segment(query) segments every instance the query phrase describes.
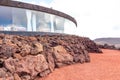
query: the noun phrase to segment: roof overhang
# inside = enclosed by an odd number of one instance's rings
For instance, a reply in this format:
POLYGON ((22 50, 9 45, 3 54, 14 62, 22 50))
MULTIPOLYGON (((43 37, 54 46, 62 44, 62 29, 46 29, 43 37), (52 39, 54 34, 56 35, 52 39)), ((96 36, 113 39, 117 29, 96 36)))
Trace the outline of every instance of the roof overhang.
POLYGON ((18 1, 4 0, 0 0, 0 5, 3 6, 7 6, 11 7, 22 8, 32 10, 39 11, 51 14, 55 15, 66 18, 67 19, 75 23, 75 24, 77 28, 77 22, 74 18, 69 15, 59 11, 55 10, 54 9, 41 6, 27 3, 20 2, 18 1))

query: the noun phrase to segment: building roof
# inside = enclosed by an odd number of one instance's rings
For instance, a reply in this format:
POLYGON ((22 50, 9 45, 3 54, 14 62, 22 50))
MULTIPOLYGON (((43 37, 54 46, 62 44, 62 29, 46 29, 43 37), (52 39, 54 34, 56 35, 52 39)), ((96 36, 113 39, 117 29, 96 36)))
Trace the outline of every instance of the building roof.
POLYGON ((2 6, 6 6, 20 8, 28 9, 32 10, 39 11, 47 13, 56 15, 62 17, 66 18, 67 19, 68 19, 76 24, 77 27, 77 22, 74 18, 69 15, 59 11, 55 10, 54 9, 41 6, 27 3, 20 2, 16 1, 6 0, 0 0, 0 5, 2 6))

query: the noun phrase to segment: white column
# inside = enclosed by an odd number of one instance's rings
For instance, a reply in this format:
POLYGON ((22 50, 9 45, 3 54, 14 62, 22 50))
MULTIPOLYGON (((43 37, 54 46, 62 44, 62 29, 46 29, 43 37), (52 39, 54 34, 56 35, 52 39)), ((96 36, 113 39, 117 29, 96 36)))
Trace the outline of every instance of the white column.
POLYGON ((54 26, 53 21, 54 23, 53 16, 54 15, 50 15, 50 19, 51 27, 51 32, 54 32, 54 26))
POLYGON ((27 31, 32 31, 31 18, 31 11, 30 10, 26 10, 27 22, 27 31))
POLYGON ((33 31, 36 31, 36 16, 37 15, 33 14, 32 19, 32 25, 33 31))

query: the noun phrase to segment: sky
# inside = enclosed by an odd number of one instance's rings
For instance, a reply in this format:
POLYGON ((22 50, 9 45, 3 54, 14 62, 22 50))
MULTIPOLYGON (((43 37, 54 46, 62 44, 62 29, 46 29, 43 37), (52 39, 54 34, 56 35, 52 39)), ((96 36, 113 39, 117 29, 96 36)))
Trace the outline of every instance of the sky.
POLYGON ((20 1, 29 3, 41 5, 48 7, 49 7, 53 0, 12 0, 15 1, 20 1))
MULTIPOLYGON (((48 7, 52 7, 54 9, 61 11, 70 15, 76 19, 77 20, 77 24, 78 24, 77 28, 75 28, 75 33, 73 33, 80 36, 89 37, 91 39, 93 39, 103 37, 120 37, 120 0, 37 0, 38 2, 38 4, 48 7)), ((34 0, 25 0, 27 1, 31 1, 31 3, 34 3, 34 0)))
POLYGON ((88 37, 92 39, 103 37, 120 37, 120 0, 54 0, 52 4, 53 8, 54 8, 69 14, 74 17, 77 21, 78 25, 76 29, 76 33, 75 33, 76 35, 88 37))

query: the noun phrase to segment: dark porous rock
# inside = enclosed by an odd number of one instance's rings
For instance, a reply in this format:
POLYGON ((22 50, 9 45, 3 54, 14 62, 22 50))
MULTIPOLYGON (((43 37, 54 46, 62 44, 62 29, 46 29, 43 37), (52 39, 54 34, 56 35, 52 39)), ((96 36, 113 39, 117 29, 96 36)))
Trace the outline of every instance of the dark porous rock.
POLYGON ((19 54, 17 53, 14 53, 13 56, 13 58, 20 59, 24 58, 19 54))
POLYGON ((120 50, 120 48, 117 49, 120 50))
POLYGON ((43 47, 44 51, 42 53, 46 58, 47 61, 49 66, 50 71, 53 72, 55 68, 55 63, 53 53, 53 48, 48 45, 50 44, 46 44, 42 45, 45 47, 43 47))
POLYGON ((2 38, 3 44, 12 44, 13 35, 5 35, 3 39, 2 38))
POLYGON ((38 74, 40 75, 38 76, 42 77, 47 76, 51 71, 49 69, 44 71, 38 74))
POLYGON ((81 39, 81 43, 82 43, 87 51, 93 53, 102 53, 102 52, 98 45, 93 41, 88 38, 79 38, 81 39))
POLYGON ((26 74, 24 74, 21 76, 21 80, 32 80, 30 75, 26 74))
POLYGON ((1 58, 0 61, 0 67, 1 69, 4 65, 3 66, 4 62, 4 59, 1 58))
POLYGON ((4 68, 0 68, 0 78, 4 78, 3 77, 5 78, 6 73, 6 69, 4 68))
POLYGON ((47 55, 47 59, 49 67, 51 72, 53 72, 55 68, 55 63, 52 51, 51 53, 48 53, 47 55))
POLYGON ((9 58, 5 60, 4 63, 5 67, 9 72, 14 73, 15 71, 15 62, 19 62, 18 61, 17 59, 9 58))
POLYGON ((73 62, 73 56, 68 53, 67 52, 64 48, 65 47, 59 46, 57 46, 53 48, 53 52, 55 60, 56 66, 59 67, 60 67, 66 64, 69 65, 67 64, 72 64, 73 62))
POLYGON ((0 34, 0 80, 34 80, 38 77, 42 77, 45 76, 54 71, 54 69, 60 67, 69 65, 77 63, 81 63, 90 62, 90 59, 89 52, 97 52, 97 53, 101 52, 98 45, 97 45, 91 40, 89 38, 76 36, 75 35, 57 34, 50 34, 30 36, 11 35, 4 34, 0 34))
POLYGON ((14 80, 21 80, 21 79, 17 73, 13 73, 15 74, 12 76, 14 76, 14 80))
POLYGON ((83 54, 84 52, 83 56, 84 54, 85 59, 84 57, 85 61, 86 62, 90 62, 90 56, 88 55, 88 51, 84 50, 83 54))
POLYGON ((17 73, 22 76, 22 74, 26 73, 27 74, 28 74, 33 78, 39 74, 40 73, 44 71, 45 70, 49 69, 48 64, 46 61, 45 57, 41 54, 40 54, 36 56, 30 56, 30 55, 25 57, 20 60, 10 58, 5 61, 5 65, 6 69, 10 71, 12 73, 17 73))
POLYGON ((30 53, 33 55, 35 55, 42 52, 43 50, 43 45, 41 43, 37 42, 33 42, 32 46, 33 46, 30 53))
POLYGON ((14 78, 12 74, 7 71, 8 70, 4 68, 0 68, 0 80, 14 80, 14 78))
POLYGON ((23 44, 21 47, 21 52, 20 53, 23 57, 30 54, 31 48, 32 47, 28 44, 23 44))
POLYGON ((82 55, 78 54, 75 54, 74 57, 74 62, 78 63, 76 62, 84 63, 85 62, 85 58, 84 55, 80 54, 82 55))
POLYGON ((120 50, 119 46, 118 48, 114 46, 116 45, 104 44, 96 44, 100 47, 98 48, 107 49, 111 49, 116 50, 120 50))
POLYGON ((15 53, 15 49, 16 45, 12 44, 4 44, 0 45, 0 57, 4 58, 8 58, 14 55, 12 54, 15 53))

